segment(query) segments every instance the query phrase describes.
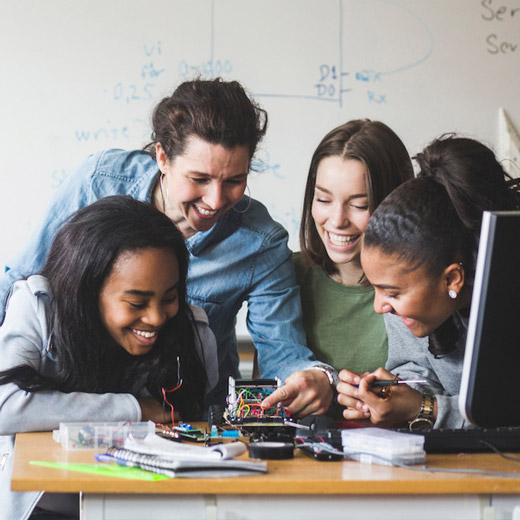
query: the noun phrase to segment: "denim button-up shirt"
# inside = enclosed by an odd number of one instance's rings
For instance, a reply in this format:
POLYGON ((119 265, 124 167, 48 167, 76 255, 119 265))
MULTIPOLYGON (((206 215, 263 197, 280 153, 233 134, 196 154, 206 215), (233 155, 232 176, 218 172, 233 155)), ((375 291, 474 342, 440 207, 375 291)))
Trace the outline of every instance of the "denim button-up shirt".
MULTIPOLYGON (((261 203, 251 199, 248 210, 242 214, 232 209, 225 213, 210 230, 199 232, 185 241, 191 257, 188 278, 188 301, 206 310, 210 326, 217 339, 220 381, 210 402, 221 401, 227 392, 228 375, 238 376, 238 356, 235 331, 236 315, 244 301, 248 302, 247 325, 258 353, 258 367, 262 377, 279 377, 283 380, 294 371, 308 368, 317 363, 311 352, 306 346, 299 293, 287 243, 288 235, 284 228, 274 221, 261 203)), ((91 156, 73 173, 60 186, 40 226, 25 249, 7 266, 5 275, 0 279, 0 314, 3 315, 6 297, 13 282, 38 272, 44 264, 49 248, 58 229, 78 209, 108 195, 129 195, 138 200, 150 202, 159 172, 157 164, 149 154, 139 151, 108 150, 91 156)), ((239 204, 240 208, 247 207, 249 199, 245 197, 239 204)))

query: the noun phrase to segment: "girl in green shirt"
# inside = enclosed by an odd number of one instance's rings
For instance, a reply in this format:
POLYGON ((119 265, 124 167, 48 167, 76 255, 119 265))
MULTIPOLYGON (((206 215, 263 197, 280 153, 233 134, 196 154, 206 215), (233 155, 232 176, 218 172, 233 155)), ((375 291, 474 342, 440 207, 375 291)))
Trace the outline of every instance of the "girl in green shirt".
POLYGON ((365 279, 360 262, 361 243, 370 215, 384 198, 395 188, 413 176, 411 161, 403 143, 391 129, 381 122, 366 120, 353 120, 334 129, 325 136, 313 154, 307 180, 300 231, 300 252, 293 255, 297 278, 300 286, 305 328, 308 345, 318 359, 331 365, 338 370, 345 368, 358 373, 375 370, 378 366, 384 366, 387 358, 387 338, 383 318, 372 309, 374 292, 365 279))

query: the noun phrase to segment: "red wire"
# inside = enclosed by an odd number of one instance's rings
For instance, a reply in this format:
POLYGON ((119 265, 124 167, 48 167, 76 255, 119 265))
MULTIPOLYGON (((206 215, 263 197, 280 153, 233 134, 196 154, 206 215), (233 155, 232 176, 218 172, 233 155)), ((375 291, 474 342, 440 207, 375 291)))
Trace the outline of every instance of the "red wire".
POLYGON ((171 410, 172 428, 175 424, 174 415, 174 406, 168 400, 166 396, 166 393, 170 393, 175 391, 181 387, 183 381, 181 380, 177 386, 170 390, 166 390, 163 386, 162 390, 161 388, 164 401, 170 406, 171 410))

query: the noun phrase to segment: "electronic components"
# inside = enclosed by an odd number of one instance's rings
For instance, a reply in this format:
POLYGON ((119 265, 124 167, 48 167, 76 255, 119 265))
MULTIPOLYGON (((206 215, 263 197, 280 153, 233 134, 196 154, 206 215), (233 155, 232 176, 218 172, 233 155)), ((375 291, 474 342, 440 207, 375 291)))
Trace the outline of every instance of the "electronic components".
POLYGON ((261 406, 262 401, 276 390, 282 386, 280 378, 268 379, 234 379, 230 376, 229 381, 229 387, 225 417, 228 423, 240 426, 257 426, 278 425, 283 426, 285 421, 289 416, 288 412, 279 402, 275 407, 265 408, 261 406))
POLYGON ((130 435, 140 439, 155 431, 155 424, 151 421, 134 423, 127 421, 121 421, 119 422, 59 422, 59 429, 53 431, 53 437, 54 441, 61 443, 62 447, 68 450, 93 449, 107 448, 111 446, 122 446, 126 438, 130 435))
POLYGON ((268 379, 235 379, 230 376, 227 405, 223 407, 216 405, 210 407, 208 419, 211 431, 218 430, 222 436, 231 428, 250 438, 251 441, 268 441, 293 442, 294 429, 286 424, 291 419, 287 409, 279 403, 275 406, 266 408, 261 404, 266 397, 282 386, 280 378, 268 379))

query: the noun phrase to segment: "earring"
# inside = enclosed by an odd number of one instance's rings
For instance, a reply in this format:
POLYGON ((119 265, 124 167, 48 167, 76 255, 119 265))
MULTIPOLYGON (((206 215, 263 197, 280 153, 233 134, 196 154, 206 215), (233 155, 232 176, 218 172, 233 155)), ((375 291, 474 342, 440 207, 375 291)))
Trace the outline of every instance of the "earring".
MULTIPOLYGON (((245 209, 241 210, 236 209, 236 205, 232 207, 233 210, 238 213, 246 213, 249 208, 251 204, 251 193, 249 187, 249 185, 246 185, 246 188, 248 192, 248 198, 249 198, 247 206, 246 205, 245 209)), ((238 201, 237 204, 238 206, 238 201)))
POLYGON ((448 291, 448 294, 451 299, 456 299, 458 297, 458 293, 454 290, 452 289, 448 291))

